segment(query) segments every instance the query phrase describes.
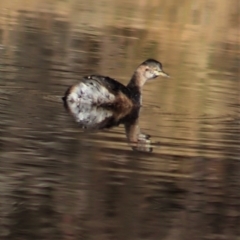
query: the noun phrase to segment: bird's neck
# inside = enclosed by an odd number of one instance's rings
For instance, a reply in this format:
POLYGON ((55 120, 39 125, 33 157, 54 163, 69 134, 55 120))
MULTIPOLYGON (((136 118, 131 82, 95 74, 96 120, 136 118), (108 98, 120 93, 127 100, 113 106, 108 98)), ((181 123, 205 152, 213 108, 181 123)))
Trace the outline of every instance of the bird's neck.
POLYGON ((133 75, 127 86, 131 94, 131 98, 135 101, 139 103, 141 102, 141 96, 142 88, 144 84, 146 81, 142 75, 136 71, 133 75))
POLYGON ((142 88, 146 81, 146 79, 137 69, 132 76, 131 80, 130 81, 127 86, 129 88, 138 88, 140 92, 142 88))

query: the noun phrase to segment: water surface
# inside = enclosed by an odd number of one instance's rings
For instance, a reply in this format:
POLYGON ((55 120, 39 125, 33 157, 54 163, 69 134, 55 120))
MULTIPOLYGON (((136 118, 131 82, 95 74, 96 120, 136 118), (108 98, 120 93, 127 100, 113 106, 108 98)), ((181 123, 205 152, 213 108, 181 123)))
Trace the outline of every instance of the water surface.
POLYGON ((119 2, 106 0, 97 2, 93 1, 54 1, 35 1, 1 2, 0 27, 0 178, 0 236, 4 239, 111 239, 239 239, 240 194, 239 133, 240 112, 239 91, 239 4, 234 0, 212 1, 208 3, 200 1, 147 1, 119 2), (171 75, 170 79, 159 78, 145 85, 143 93, 143 106, 140 110, 136 125, 149 139, 139 145, 129 144, 123 125, 99 131, 84 131, 64 109, 61 98, 67 88, 88 74, 100 74, 110 76, 126 84, 137 65, 148 58, 154 58, 162 62, 165 71, 171 75))

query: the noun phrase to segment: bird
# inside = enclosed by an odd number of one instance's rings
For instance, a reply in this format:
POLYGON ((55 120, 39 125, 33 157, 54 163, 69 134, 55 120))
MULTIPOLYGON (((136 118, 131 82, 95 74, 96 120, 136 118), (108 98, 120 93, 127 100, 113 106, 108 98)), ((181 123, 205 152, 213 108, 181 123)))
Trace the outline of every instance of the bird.
POLYGON ((114 108, 118 109, 131 108, 135 106, 141 106, 142 102, 142 88, 146 82, 159 76, 170 77, 167 73, 164 72, 161 62, 154 59, 147 59, 138 66, 134 72, 129 82, 126 86, 119 82, 114 79, 107 76, 97 75, 90 75, 82 77, 81 81, 69 87, 62 98, 65 107, 68 108, 68 104, 72 104, 73 102, 77 106, 85 104, 101 107, 114 108))

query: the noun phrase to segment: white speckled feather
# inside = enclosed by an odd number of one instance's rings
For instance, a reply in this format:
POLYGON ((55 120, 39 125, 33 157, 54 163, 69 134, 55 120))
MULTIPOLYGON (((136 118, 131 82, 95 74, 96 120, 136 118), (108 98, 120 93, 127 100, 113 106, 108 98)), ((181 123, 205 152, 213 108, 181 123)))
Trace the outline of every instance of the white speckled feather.
POLYGON ((83 104, 75 102, 68 102, 68 109, 75 119, 76 122, 80 124, 83 128, 88 129, 98 129, 100 124, 106 120, 107 119, 113 116, 113 112, 107 109, 106 109, 88 104, 83 104))
POLYGON ((75 102, 78 103, 91 104, 95 105, 112 103, 115 99, 115 98, 114 94, 110 93, 107 88, 101 85, 97 82, 93 80, 89 80, 87 81, 81 82, 73 86, 68 96, 67 97, 67 101, 75 102))

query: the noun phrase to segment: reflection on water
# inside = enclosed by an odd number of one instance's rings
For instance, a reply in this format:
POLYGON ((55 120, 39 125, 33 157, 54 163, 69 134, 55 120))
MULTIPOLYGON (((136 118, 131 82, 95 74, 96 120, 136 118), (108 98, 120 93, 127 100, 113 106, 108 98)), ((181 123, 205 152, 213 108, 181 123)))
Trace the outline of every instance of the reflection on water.
POLYGON ((101 107, 82 103, 74 101, 66 101, 63 98, 65 107, 82 129, 89 130, 101 130, 107 128, 111 128, 119 125, 124 123, 127 138, 130 144, 134 150, 141 151, 151 152, 152 148, 150 145, 150 136, 142 133, 140 131, 138 123, 140 107, 135 106, 130 108, 123 108, 121 109, 101 107))
POLYGON ((132 1, 113 1, 105 0, 97 2, 90 1, 79 3, 75 1, 23 1, 17 2, 1 1, 0 26, 0 185, 1 192, 0 205, 0 235, 2 239, 155 239, 239 239, 240 192, 239 137, 239 38, 238 3, 234 0, 212 1, 207 3, 203 1, 132 1), (170 80, 158 79, 145 86, 143 91, 144 105, 140 111, 122 113, 100 112, 98 108, 87 112, 103 117, 110 116, 105 125, 124 124, 107 130, 103 125, 94 124, 98 128, 105 128, 96 132, 83 131, 69 116, 62 106, 61 98, 66 88, 88 74, 99 74, 108 75, 124 83, 128 81, 136 64, 150 57, 164 62, 164 67, 173 76, 170 80))

